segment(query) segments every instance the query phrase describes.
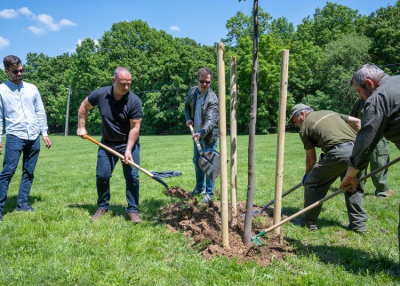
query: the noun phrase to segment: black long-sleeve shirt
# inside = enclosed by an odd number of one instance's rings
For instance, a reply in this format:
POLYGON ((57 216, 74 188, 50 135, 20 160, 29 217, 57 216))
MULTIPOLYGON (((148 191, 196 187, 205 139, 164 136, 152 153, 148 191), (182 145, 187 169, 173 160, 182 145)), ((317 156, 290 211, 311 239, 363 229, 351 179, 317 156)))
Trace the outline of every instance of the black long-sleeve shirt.
POLYGON ((352 154, 349 161, 349 165, 354 168, 360 170, 364 169, 367 165, 371 154, 382 136, 384 136, 396 145, 396 146, 400 151, 400 76, 391 76, 385 75, 379 82, 377 89, 373 93, 365 102, 364 115, 361 125, 362 126, 356 137, 356 139, 352 154))

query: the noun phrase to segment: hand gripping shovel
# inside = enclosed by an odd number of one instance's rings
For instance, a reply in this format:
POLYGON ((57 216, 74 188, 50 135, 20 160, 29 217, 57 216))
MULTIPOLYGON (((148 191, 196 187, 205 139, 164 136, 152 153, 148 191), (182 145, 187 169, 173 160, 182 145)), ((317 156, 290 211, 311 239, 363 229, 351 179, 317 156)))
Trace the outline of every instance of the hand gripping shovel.
MULTIPOLYGON (((351 186, 349 185, 345 187, 320 200, 298 212, 276 224, 267 229, 263 230, 263 231, 256 235, 251 237, 252 242, 257 246, 259 246, 263 245, 263 241, 261 240, 261 236, 265 235, 268 232, 280 226, 302 214, 311 209, 317 206, 343 192, 351 188, 351 186)), ((357 180, 357 184, 365 180, 375 174, 379 172, 400 161, 400 157, 379 168, 362 177, 357 180)))
MULTIPOLYGON (((203 152, 202 148, 199 141, 196 138, 195 141, 198 151, 200 155, 198 162, 198 164, 201 170, 208 176, 210 180, 215 181, 215 180, 218 176, 220 173, 220 156, 218 152, 214 150, 206 150, 203 152)), ((194 137, 195 133, 192 125, 189 125, 192 135, 194 137)))
MULTIPOLYGON (((168 189, 168 185, 158 177, 153 175, 153 174, 146 170, 141 167, 132 161, 128 160, 128 164, 136 168, 147 175, 148 176, 160 183, 167 189, 168 189)), ((111 148, 99 142, 93 138, 86 134, 85 137, 85 138, 101 147, 102 148, 112 154, 118 157, 122 160, 124 159, 124 156, 111 148)))
MULTIPOLYGON (((251 213, 252 218, 256 214, 264 212, 266 208, 275 203, 275 199, 272 200, 261 208, 261 210, 256 210, 251 213)), ((282 194, 282 198, 299 188, 301 185, 302 187, 302 182, 299 183, 284 193, 282 194)), ((241 218, 245 217, 245 213, 244 213, 239 217, 241 218)))

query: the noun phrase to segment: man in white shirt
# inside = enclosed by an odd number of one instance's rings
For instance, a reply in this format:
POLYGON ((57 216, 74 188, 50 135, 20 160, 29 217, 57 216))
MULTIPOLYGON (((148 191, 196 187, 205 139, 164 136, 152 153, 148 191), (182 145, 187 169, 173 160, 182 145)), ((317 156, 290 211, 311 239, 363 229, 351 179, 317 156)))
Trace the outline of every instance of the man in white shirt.
POLYGON ((21 61, 17 56, 9 55, 3 61, 5 71, 10 79, 0 85, 0 151, 2 148, 3 117, 5 119, 6 141, 3 168, 0 174, 0 221, 2 221, 2 214, 7 195, 9 184, 17 168, 21 154, 23 154, 23 169, 17 201, 17 211, 31 211, 35 210, 28 204, 28 199, 34 177, 34 170, 38 159, 40 148, 40 142, 39 135, 42 134, 47 149, 51 148, 51 143, 47 131, 48 129, 46 116, 43 104, 38 89, 32 84, 23 81, 23 74, 24 72, 21 61))

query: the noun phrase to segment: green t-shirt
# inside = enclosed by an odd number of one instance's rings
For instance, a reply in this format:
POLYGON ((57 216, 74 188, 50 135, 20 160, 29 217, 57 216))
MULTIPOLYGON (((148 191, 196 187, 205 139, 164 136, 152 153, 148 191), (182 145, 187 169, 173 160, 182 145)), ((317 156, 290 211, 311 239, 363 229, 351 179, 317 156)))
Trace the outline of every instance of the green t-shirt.
POLYGON ((307 116, 301 127, 299 134, 304 145, 304 149, 307 150, 317 147, 321 148, 324 153, 332 147, 338 144, 349 142, 354 142, 357 133, 346 123, 348 120, 348 116, 327 110, 323 110, 321 111, 313 111, 307 114, 307 116))

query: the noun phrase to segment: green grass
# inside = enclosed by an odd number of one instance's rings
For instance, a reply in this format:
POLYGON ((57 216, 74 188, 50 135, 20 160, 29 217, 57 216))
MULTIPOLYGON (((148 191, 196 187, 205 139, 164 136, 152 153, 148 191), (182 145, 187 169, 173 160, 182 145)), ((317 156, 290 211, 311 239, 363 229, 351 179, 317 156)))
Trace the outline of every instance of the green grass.
MULTIPOLYGON (((209 260, 204 259, 198 251, 188 248, 190 240, 181 233, 170 233, 166 226, 157 222, 158 208, 179 201, 179 199, 165 196, 163 186, 141 173, 140 178, 140 210, 144 223, 133 225, 125 217, 126 202, 124 188, 125 184, 120 164, 115 168, 111 184, 111 201, 110 210, 102 220, 91 223, 90 218, 96 210, 96 200, 95 173, 97 146, 90 142, 74 136, 65 137, 51 136, 53 147, 49 150, 42 148, 29 201, 35 209, 34 213, 15 212, 21 169, 20 165, 11 183, 0 229, 0 285, 228 285, 398 285, 400 281, 387 273, 397 268, 398 257, 397 234, 398 212, 400 193, 400 165, 394 165, 389 172, 389 186, 397 191, 388 199, 377 199, 372 196, 374 190, 371 182, 367 182, 364 206, 369 215, 367 235, 359 235, 347 230, 348 219, 343 194, 325 202, 320 219, 320 231, 311 232, 288 223, 281 227, 285 237, 289 239, 297 253, 282 261, 274 260, 270 267, 262 267, 254 263, 237 264, 234 259, 219 257, 209 260)), ((176 136, 141 136, 141 166, 150 171, 162 171, 171 170, 183 172, 182 176, 163 179, 171 186, 178 186, 189 191, 194 187, 194 170, 192 160, 192 146, 189 135, 176 136)), ((263 205, 274 198, 275 173, 276 134, 256 137, 256 183, 255 204, 263 205)), ((297 133, 288 133, 286 137, 284 175, 284 192, 301 181, 305 167, 305 153, 297 133)), ((247 190, 247 136, 238 136, 238 201, 245 201, 247 190)), ((303 192, 300 188, 282 200, 282 212, 289 216, 303 208, 303 192)), ((400 152, 391 144, 391 159, 398 157, 400 152)), ((332 187, 332 192, 338 188, 338 180, 332 187)), ((215 187, 220 186, 219 179, 215 187)))

